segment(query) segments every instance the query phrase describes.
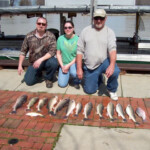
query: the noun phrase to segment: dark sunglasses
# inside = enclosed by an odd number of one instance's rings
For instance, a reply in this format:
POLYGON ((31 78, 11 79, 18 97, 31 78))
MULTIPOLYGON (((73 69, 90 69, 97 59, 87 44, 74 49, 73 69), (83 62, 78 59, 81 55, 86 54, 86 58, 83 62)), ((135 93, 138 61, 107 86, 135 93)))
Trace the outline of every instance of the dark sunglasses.
POLYGON ((42 23, 38 22, 37 25, 47 26, 46 25, 46 23, 42 23))
POLYGON ((94 17, 94 20, 102 20, 102 21, 106 18, 104 17, 94 17))
POLYGON ((70 29, 74 28, 70 26, 68 27, 64 27, 64 29, 70 29))

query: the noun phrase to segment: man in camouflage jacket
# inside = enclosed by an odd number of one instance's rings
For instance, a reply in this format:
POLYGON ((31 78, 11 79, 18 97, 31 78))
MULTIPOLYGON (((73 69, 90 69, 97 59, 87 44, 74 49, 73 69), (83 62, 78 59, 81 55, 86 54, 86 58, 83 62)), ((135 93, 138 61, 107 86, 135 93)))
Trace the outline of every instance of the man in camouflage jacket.
POLYGON ((46 87, 49 88, 50 88, 53 86, 52 79, 53 81, 53 77, 57 69, 58 65, 57 59, 55 58, 56 50, 56 39, 53 33, 46 31, 47 26, 47 22, 46 18, 42 17, 39 17, 37 20, 36 25, 36 29, 33 31, 27 34, 23 42, 19 59, 18 72, 19 75, 21 75, 23 71, 23 69, 22 65, 26 55, 29 53, 29 61, 30 65, 28 68, 24 78, 25 83, 30 86, 35 84, 35 83, 39 82, 39 80, 42 76, 42 71, 44 70, 46 71, 44 77, 46 83, 46 87))

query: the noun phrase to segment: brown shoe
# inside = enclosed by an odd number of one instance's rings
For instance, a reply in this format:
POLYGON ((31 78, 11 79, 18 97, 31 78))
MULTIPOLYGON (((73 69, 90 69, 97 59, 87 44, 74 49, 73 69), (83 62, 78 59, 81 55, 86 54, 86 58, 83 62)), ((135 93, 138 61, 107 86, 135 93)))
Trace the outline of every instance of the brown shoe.
POLYGON ((46 84, 47 89, 48 88, 52 88, 53 86, 53 85, 52 81, 48 80, 45 80, 46 84))
POLYGON ((79 84, 76 84, 75 83, 74 88, 79 89, 80 89, 80 88, 79 84))

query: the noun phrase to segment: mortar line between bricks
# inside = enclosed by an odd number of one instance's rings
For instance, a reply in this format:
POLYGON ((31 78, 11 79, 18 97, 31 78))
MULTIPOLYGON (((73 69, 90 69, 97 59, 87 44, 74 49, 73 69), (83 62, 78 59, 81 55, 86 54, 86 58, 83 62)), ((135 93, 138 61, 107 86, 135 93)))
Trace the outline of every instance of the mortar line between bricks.
POLYGON ((68 86, 63 94, 63 98, 65 94, 68 94, 66 93, 69 87, 69 84, 68 86))
POLYGON ((150 120, 150 116, 145 103, 145 101, 142 97, 144 104, 144 105, 146 109, 146 111, 148 115, 148 116, 150 120))
POLYGON ((122 75, 120 75, 120 83, 121 93, 121 97, 125 97, 123 96, 124 94, 123 93, 122 80, 122 75))
MULTIPOLYGON (((95 120, 94 119, 95 114, 96 110, 96 104, 97 104, 96 102, 97 98, 93 98, 92 95, 87 95, 88 99, 89 97, 88 101, 94 102, 94 106, 92 118, 89 123, 84 122, 82 125, 78 125, 79 126, 88 126, 88 125, 89 124, 89 126, 93 126, 97 126, 98 122, 100 124, 99 126, 100 128, 102 123, 102 126, 106 127, 108 126, 109 128, 110 124, 109 122, 108 125, 106 121, 106 124, 104 121, 103 123, 95 120), (93 123, 91 122, 94 121, 93 123)), ((45 131, 43 132, 42 130, 43 136, 45 133, 45 136, 42 138, 46 139, 48 137, 46 137, 46 133, 49 134, 47 133, 52 133, 52 136, 54 136, 57 136, 53 139, 57 139, 55 138, 58 137, 59 138, 52 143, 52 145, 53 145, 57 143, 57 140, 59 140, 61 131, 63 127, 65 124, 68 125, 72 124, 73 125, 77 125, 74 121, 73 123, 69 123, 69 119, 68 118, 66 123, 59 123, 57 124, 61 124, 61 127, 59 131, 57 132, 52 132, 52 128, 58 123, 57 122, 55 123, 50 121, 50 123, 52 123, 53 124, 51 130, 49 131, 45 131), (57 134, 57 135, 58 136, 54 135, 57 134)), ((127 98, 129 99, 129 103, 133 102, 132 101, 132 100, 137 103, 139 102, 133 98, 129 97, 131 98, 127 98)), ((144 102, 144 106, 147 108, 145 108, 148 113, 148 107, 146 107, 146 101, 143 97, 142 100, 144 102)), ((116 127, 114 128, 119 127, 119 123, 120 123, 121 126, 121 123, 119 122, 116 122, 117 125, 115 126, 116 125, 112 125, 112 129, 114 127, 116 127)), ((66 93, 69 87, 69 85, 66 89, 65 93, 62 94, 64 97, 66 93)), ((106 100, 104 98, 102 95, 102 102, 106 100)), ((80 99, 80 96, 82 97, 82 95, 81 95, 77 95, 76 99, 78 96, 80 99)), ((12 119, 18 120, 19 119, 13 118, 9 118, 12 119)), ((36 130, 34 131, 41 131, 38 129, 36 130)), ((18 91, 14 91, 15 94, 18 91)), ((21 136, 19 137, 23 138, 25 137, 21 136)), ((24 121, 23 117, 21 120, 24 121)), ((72 94, 75 96, 76 96, 76 94, 72 94)), ((128 126, 132 128, 133 128, 132 126, 128 126)), ((46 142, 42 142, 45 144, 46 144, 46 142)), ((30 130, 28 129, 23 129, 26 130, 30 130)), ((12 135, 12 132, 9 133, 12 135)), ((124 101, 123 99, 123 103, 124 105, 124 101)), ((134 126, 134 128, 136 128, 135 125, 134 126)), ((23 133, 20 135, 24 135, 23 133)), ((40 120, 37 121, 41 122, 40 120)), ((149 114, 148 117, 150 117, 149 114)), ((32 120, 33 119, 29 120, 32 121, 32 120)), ((27 94, 28 96, 28 91, 27 94)), ((31 92, 34 93, 36 92, 31 92)), ((13 96, 15 95, 14 93, 13 96)), ((9 119, 8 117, 7 119, 9 119)), ((52 121, 52 118, 51 119, 52 121)), ((39 136, 40 138, 40 135, 39 136)))

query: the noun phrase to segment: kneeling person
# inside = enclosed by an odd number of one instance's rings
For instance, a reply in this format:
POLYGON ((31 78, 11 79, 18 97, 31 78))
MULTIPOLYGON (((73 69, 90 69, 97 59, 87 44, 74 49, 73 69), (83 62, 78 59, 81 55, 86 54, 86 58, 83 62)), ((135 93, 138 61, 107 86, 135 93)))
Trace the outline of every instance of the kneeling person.
POLYGON ((60 36, 57 41, 57 58, 60 66, 59 70, 58 81, 58 85, 61 87, 66 87, 68 85, 70 74, 73 78, 73 83, 75 88, 78 89, 81 87, 79 85, 80 81, 77 76, 76 69, 76 57, 77 45, 78 37, 74 32, 74 26, 73 22, 69 21, 66 21, 64 25, 64 30, 65 34, 60 36))
POLYGON ((19 58, 18 73, 20 75, 22 74, 23 70, 23 69, 22 65, 26 55, 29 51, 29 59, 30 65, 28 68, 24 78, 26 84, 30 86, 36 84, 42 76, 42 71, 45 70, 46 72, 44 76, 45 82, 46 82, 46 86, 47 88, 51 88, 53 85, 53 77, 57 69, 58 65, 57 59, 55 58, 56 52, 56 39, 53 33, 46 31, 47 26, 47 22, 46 18, 42 17, 39 17, 37 20, 36 25, 36 29, 33 31, 27 34, 23 42, 22 48, 21 49, 21 53, 19 58))
POLYGON ((118 97, 116 93, 118 86, 118 81, 117 81, 119 74, 120 71, 116 63, 116 38, 114 33, 109 27, 105 26, 105 23, 107 18, 105 10, 101 9, 97 9, 94 13, 93 24, 83 29, 80 36, 78 41, 77 54, 77 74, 79 79, 83 79, 83 71, 84 69, 84 84, 83 88, 86 93, 91 94, 95 93, 98 89, 102 80, 102 74, 105 73, 108 79, 107 86, 107 88, 111 98, 114 100, 118 100, 118 97), (84 63, 83 70, 82 69, 82 58, 84 58, 84 63))

